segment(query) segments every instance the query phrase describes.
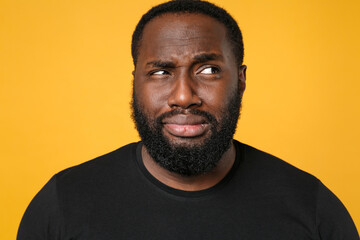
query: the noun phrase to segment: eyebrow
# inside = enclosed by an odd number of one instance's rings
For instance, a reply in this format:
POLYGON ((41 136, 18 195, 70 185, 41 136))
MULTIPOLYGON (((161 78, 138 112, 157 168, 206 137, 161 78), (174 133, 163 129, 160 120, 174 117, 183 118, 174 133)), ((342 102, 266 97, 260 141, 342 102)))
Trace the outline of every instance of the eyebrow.
POLYGON ((201 63, 209 61, 214 60, 222 59, 223 57, 222 55, 214 53, 203 53, 205 54, 200 54, 193 57, 193 58, 196 62, 197 63, 201 63))
POLYGON ((175 64, 173 62, 167 61, 156 60, 154 61, 149 62, 145 65, 148 66, 156 67, 165 68, 175 68, 175 64))
MULTIPOLYGON (((193 58, 195 61, 195 63, 201 63, 213 60, 223 59, 223 56, 219 54, 213 53, 203 53, 205 54, 200 54, 193 57, 193 58)), ((156 61, 151 61, 147 63, 146 64, 147 67, 152 66, 150 67, 169 68, 174 68, 176 67, 174 62, 168 61, 154 60, 156 61)))

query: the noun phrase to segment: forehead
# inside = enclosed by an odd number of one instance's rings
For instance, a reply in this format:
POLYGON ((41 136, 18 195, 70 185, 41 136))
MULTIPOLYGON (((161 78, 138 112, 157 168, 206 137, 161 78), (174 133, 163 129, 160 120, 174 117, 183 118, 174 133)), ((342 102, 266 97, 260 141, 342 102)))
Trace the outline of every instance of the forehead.
POLYGON ((171 54, 179 56, 186 54, 197 54, 203 52, 218 52, 223 55, 226 49, 230 49, 230 44, 227 37, 227 30, 225 26, 217 20, 207 15, 194 13, 167 13, 156 17, 149 22, 145 27, 142 35, 142 39, 140 44, 138 60, 152 56, 157 57, 162 57, 166 54, 171 54))

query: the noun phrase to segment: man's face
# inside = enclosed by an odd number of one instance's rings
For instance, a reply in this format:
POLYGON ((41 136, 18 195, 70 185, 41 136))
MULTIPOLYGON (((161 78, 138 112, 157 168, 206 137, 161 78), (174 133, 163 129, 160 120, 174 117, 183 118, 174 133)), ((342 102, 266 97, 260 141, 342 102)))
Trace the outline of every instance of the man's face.
POLYGON ((144 29, 140 45, 138 58, 134 75, 133 103, 134 117, 138 130, 146 148, 154 160, 167 169, 185 175, 193 175, 208 171, 215 167, 223 154, 229 147, 235 130, 238 117, 241 99, 245 86, 245 67, 239 68, 226 33, 226 28, 216 20, 208 16, 200 14, 165 14, 155 18, 148 23, 144 29))

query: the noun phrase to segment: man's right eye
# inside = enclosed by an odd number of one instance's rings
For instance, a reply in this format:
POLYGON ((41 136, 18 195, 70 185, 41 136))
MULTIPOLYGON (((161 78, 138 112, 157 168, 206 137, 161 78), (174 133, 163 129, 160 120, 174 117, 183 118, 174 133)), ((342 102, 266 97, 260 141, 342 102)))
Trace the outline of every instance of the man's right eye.
POLYGON ((170 73, 164 70, 160 70, 158 71, 152 72, 151 75, 165 75, 170 73))

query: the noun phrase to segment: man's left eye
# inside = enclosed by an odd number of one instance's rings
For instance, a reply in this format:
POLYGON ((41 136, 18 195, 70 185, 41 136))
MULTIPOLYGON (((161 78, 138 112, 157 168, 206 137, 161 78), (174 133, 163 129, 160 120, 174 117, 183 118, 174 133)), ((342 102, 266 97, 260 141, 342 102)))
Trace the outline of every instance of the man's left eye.
POLYGON ((215 67, 207 67, 203 69, 200 73, 205 74, 215 74, 219 72, 219 69, 215 67))

